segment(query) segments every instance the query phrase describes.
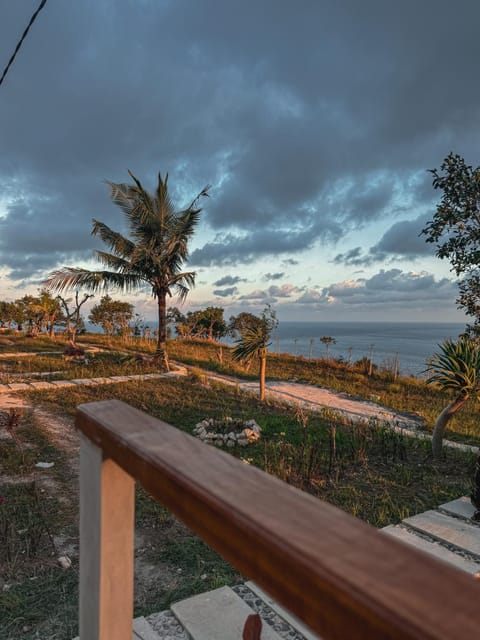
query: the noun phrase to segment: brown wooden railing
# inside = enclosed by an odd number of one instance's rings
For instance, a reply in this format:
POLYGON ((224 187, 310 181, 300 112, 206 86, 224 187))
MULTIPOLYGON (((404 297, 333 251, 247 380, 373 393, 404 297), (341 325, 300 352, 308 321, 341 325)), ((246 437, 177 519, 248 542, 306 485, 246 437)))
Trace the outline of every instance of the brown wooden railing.
POLYGON ((452 567, 403 544, 338 509, 295 488, 117 400, 80 405, 76 424, 81 432, 80 533, 80 640, 132 640, 133 584, 134 484, 135 480, 243 574, 254 581, 324 639, 355 640, 462 640, 480 638, 480 582, 452 567))

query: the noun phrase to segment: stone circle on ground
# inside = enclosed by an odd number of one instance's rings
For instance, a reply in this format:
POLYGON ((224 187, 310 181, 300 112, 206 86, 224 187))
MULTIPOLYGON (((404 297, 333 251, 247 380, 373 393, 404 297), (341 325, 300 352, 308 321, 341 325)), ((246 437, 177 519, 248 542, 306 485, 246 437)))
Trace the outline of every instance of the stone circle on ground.
POLYGON ((231 448, 237 445, 244 447, 259 440, 261 435, 261 427, 252 419, 248 420, 236 419, 230 417, 226 417, 222 419, 207 418, 196 424, 192 434, 204 442, 218 446, 225 446, 231 448))

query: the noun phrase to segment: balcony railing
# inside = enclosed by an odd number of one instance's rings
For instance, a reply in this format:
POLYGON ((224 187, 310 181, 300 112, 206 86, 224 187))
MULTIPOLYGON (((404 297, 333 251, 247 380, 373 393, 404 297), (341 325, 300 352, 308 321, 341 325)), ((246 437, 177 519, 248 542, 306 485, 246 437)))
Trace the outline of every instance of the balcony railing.
POLYGON ((134 483, 138 483, 249 579, 256 581, 264 590, 326 640, 428 640, 466 640, 480 637, 480 583, 465 573, 401 543, 357 519, 243 462, 119 401, 113 400, 80 405, 76 423, 81 435, 80 510, 80 640, 132 640, 134 535, 134 483))

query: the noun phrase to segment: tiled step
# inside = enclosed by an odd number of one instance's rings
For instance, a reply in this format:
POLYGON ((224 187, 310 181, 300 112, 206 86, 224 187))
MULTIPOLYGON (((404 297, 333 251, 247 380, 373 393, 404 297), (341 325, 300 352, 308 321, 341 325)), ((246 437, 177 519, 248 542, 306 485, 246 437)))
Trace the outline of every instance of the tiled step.
MULTIPOLYGON (((159 635, 155 632, 151 626, 144 617, 137 617, 133 622, 133 631, 132 640, 162 640, 159 635)), ((79 640, 78 636, 75 640, 79 640)))
MULTIPOLYGON (((193 640, 237 640, 241 638, 246 619, 255 612, 229 587, 221 587, 221 588, 186 599, 171 606, 172 611, 183 626, 191 636, 193 640)), ((281 640, 280 636, 268 625, 264 623, 262 631, 262 640, 281 640)))
POLYGON ((480 558, 480 527, 458 518, 449 516, 437 511, 431 510, 415 516, 405 519, 403 523, 417 530, 428 534, 436 538, 463 550, 480 558))
POLYGON ((280 605, 258 586, 253 581, 249 581, 244 584, 258 597, 261 602, 266 604, 271 609, 281 618, 287 622, 292 627, 296 630, 307 640, 321 640, 319 636, 315 634, 298 619, 280 605))
POLYGON ((405 528, 397 525, 390 525, 381 530, 405 543, 413 546, 457 567, 458 568, 472 574, 476 574, 480 572, 480 561, 477 563, 458 554, 441 545, 437 542, 425 539, 411 530, 405 528))
POLYGON ((438 508, 450 513, 467 519, 471 519, 474 514, 476 510, 472 504, 470 498, 466 496, 460 498, 443 504, 438 508))
POLYGON ((160 640, 158 635, 149 624, 144 617, 139 617, 134 620, 133 625, 133 640, 160 640))

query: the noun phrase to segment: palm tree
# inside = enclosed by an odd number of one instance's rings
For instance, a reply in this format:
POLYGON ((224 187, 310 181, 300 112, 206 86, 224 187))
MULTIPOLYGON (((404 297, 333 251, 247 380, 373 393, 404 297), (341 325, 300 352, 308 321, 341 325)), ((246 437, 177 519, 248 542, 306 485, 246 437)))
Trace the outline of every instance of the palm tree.
POLYGON ((111 188, 111 200, 122 209, 129 229, 129 237, 116 232, 103 223, 94 219, 92 235, 99 236, 112 252, 96 251, 97 258, 108 269, 95 271, 79 268, 66 267, 52 272, 46 282, 46 286, 58 292, 68 289, 85 288, 93 293, 113 288, 126 293, 149 284, 153 296, 158 302, 158 338, 155 358, 166 372, 169 368, 166 346, 166 298, 174 293, 183 301, 194 284, 196 274, 192 271, 182 271, 183 263, 188 259, 188 244, 198 223, 201 210, 198 206, 199 198, 208 196, 209 185, 205 187, 185 209, 176 213, 168 191, 168 173, 164 179, 158 174, 158 185, 155 194, 148 193, 137 178, 129 171, 134 184, 108 182, 111 188))
POLYGON ((259 375, 259 387, 260 385, 259 397, 262 402, 265 398, 266 366, 266 361, 271 334, 278 324, 275 313, 268 304, 263 312, 261 317, 256 317, 256 323, 252 322, 241 331, 240 337, 237 341, 232 353, 233 360, 250 362, 255 358, 259 359, 260 366, 259 375))
POLYGON ((443 435, 447 424, 471 396, 478 394, 480 387, 480 346, 468 337, 462 336, 457 341, 447 340, 439 345, 440 353, 433 356, 432 360, 428 364, 433 374, 427 379, 427 383, 435 383, 441 390, 454 393, 454 400, 446 406, 437 418, 433 431, 432 444, 433 457, 437 457, 441 454, 443 435))

